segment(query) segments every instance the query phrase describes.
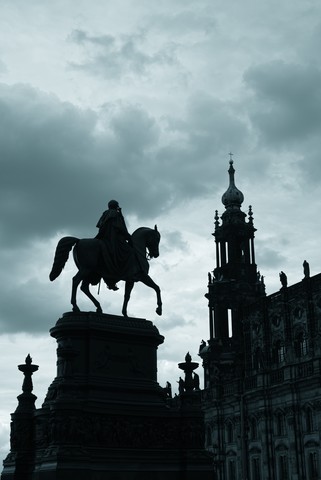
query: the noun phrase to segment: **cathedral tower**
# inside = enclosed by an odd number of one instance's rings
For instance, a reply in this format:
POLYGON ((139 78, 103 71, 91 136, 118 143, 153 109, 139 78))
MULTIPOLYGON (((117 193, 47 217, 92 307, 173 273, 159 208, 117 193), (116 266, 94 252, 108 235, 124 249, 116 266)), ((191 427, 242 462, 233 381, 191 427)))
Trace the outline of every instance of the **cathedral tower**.
POLYGON ((235 185, 235 171, 231 159, 229 170, 229 187, 222 197, 225 210, 221 217, 215 212, 216 267, 209 275, 208 294, 210 338, 207 343, 203 340, 198 353, 203 360, 205 387, 202 395, 207 449, 213 455, 214 477, 218 480, 252 480, 265 479, 278 480, 301 479, 317 480, 321 478, 321 446, 320 435, 321 413, 321 273, 311 278, 308 261, 303 261, 304 279, 295 285, 288 285, 286 273, 280 273, 281 289, 266 297, 263 278, 258 271, 255 261, 253 212, 250 206, 247 216, 241 209, 244 198, 243 194, 235 185))
POLYGON ((256 230, 253 224, 253 215, 251 206, 249 207, 248 220, 246 221, 247 216, 241 209, 244 198, 243 193, 235 186, 235 171, 232 160, 230 160, 229 175, 229 185, 222 197, 222 202, 225 207, 225 211, 221 217, 221 224, 217 209, 215 213, 215 230, 213 234, 216 245, 216 265, 213 274, 209 274, 208 292, 206 296, 209 302, 210 339, 216 339, 225 344, 238 338, 241 334, 241 311, 243 306, 266 294, 263 279, 257 269, 255 261, 254 234, 256 230))

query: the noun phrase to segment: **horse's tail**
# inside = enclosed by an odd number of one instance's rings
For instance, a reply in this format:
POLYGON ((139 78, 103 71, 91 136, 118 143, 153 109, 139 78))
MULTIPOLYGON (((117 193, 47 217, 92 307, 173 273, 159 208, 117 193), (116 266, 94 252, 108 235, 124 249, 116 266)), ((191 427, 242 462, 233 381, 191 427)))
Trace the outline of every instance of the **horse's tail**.
POLYGON ((50 271, 49 277, 51 281, 55 280, 59 276, 63 269, 68 259, 70 251, 73 247, 78 241, 80 239, 73 237, 63 237, 58 243, 56 248, 54 260, 51 272, 50 271))

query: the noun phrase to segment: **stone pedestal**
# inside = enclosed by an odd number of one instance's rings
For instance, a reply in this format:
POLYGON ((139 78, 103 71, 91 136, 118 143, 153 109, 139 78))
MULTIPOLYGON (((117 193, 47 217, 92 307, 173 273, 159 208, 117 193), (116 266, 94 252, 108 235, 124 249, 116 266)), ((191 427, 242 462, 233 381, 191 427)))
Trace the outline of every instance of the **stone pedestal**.
MULTIPOLYGON (((132 480, 136 479, 183 480, 196 480, 200 474, 206 479, 211 477, 212 468, 209 459, 203 449, 204 436, 201 409, 183 410, 178 402, 170 403, 164 391, 157 382, 157 348, 164 340, 152 322, 142 319, 135 319, 95 313, 66 313, 49 332, 57 341, 57 375, 50 386, 42 407, 34 412, 34 429, 35 461, 32 480, 69 480, 73 478, 80 480, 132 480)), ((6 464, 2 479, 15 478, 6 475, 6 464)))
POLYGON ((156 406, 164 403, 162 390, 157 383, 157 346, 165 341, 152 322, 142 319, 134 319, 104 314, 88 313, 69 313, 64 315, 50 331, 51 336, 57 339, 57 377, 49 388, 43 407, 59 403, 73 400, 93 409, 105 408, 109 411, 119 411, 122 404, 124 409, 128 405, 142 408, 146 403, 150 406, 156 406))

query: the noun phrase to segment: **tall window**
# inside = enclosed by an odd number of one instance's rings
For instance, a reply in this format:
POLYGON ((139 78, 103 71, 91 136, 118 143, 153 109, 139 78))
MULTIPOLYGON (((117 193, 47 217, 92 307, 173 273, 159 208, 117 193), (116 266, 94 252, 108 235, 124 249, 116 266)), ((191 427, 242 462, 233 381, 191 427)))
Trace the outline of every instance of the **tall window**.
POLYGON ((227 310, 228 316, 228 334, 229 338, 233 337, 233 323, 232 310, 230 309, 227 310))
POLYGON ((253 457, 251 463, 251 480, 261 480, 261 476, 260 459, 257 457, 253 457))
POLYGON ((285 421, 284 416, 282 412, 279 412, 276 417, 276 433, 278 436, 282 436, 285 435, 285 421))
POLYGON ((252 418, 250 422, 250 428, 251 438, 252 440, 256 440, 258 438, 257 425, 257 420, 254 418, 252 418))
POLYGON ((279 480, 289 480, 288 471, 288 465, 287 456, 285 455, 280 455, 279 460, 279 480))
POLYGON ((305 336, 303 332, 300 332, 296 337, 294 341, 294 346, 295 354, 297 358, 300 358, 306 355, 307 355, 308 351, 307 338, 306 340, 305 336))
POLYGON ((236 466, 234 458, 233 460, 228 460, 228 480, 236 480, 236 466))
POLYGON ((317 452, 310 452, 309 455, 308 460, 309 480, 318 480, 318 463, 317 452))
POLYGON ((285 347, 281 340, 276 341, 273 348, 273 362, 279 364, 285 361, 285 347))
POLYGON ((252 360, 253 367, 255 370, 259 370, 263 368, 263 353, 261 348, 259 347, 257 347, 254 353, 253 358, 253 362, 252 360))
POLYGON ((206 429, 206 445, 207 447, 212 446, 212 430, 210 426, 208 425, 206 429))
POLYGON ((226 439, 228 443, 232 443, 234 440, 234 434, 233 425, 231 421, 229 421, 226 426, 226 439))
POLYGON ((305 415, 306 431, 307 433, 311 433, 314 429, 313 414, 311 407, 307 407, 305 415))

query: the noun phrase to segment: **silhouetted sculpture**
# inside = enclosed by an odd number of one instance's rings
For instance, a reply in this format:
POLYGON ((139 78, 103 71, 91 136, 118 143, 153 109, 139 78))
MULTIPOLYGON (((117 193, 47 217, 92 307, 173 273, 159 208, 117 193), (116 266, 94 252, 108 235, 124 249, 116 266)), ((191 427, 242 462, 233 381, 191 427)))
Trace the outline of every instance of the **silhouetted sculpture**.
POLYGON ((180 376, 179 385, 182 381, 182 385, 184 386, 184 391, 188 392, 192 392, 194 390, 195 386, 195 381, 197 382, 193 376, 192 377, 193 371, 200 365, 196 362, 192 362, 192 358, 189 352, 188 351, 185 357, 185 362, 182 362, 178 364, 179 368, 184 371, 185 374, 185 378, 186 379, 182 380, 180 376))
POLYGON ((101 305, 91 293, 89 289, 90 284, 96 285, 103 279, 110 289, 117 290, 116 283, 121 280, 126 282, 122 314, 127 317, 127 306, 134 283, 140 281, 155 291, 157 298, 157 307, 156 311, 157 315, 162 315, 162 305, 160 287, 148 276, 149 266, 147 255, 151 258, 157 258, 159 254, 160 235, 155 225, 154 229, 141 226, 130 236, 117 201, 111 200, 108 205, 108 210, 104 212, 97 224, 99 232, 95 239, 79 239, 75 237, 63 237, 57 244, 53 266, 49 276, 51 282, 59 276, 67 261, 71 250, 73 249, 74 260, 78 270, 72 281, 72 289, 71 302, 74 312, 80 311, 76 301, 77 288, 81 282, 81 289, 94 304, 98 313, 102 313, 101 305))
POLYGON ((286 275, 282 270, 279 275, 280 281, 283 288, 286 288, 287 286, 287 277, 286 275))
POLYGON ((125 221, 118 203, 115 199, 108 202, 108 209, 102 214, 96 226, 100 229, 96 237, 102 241, 102 248, 103 256, 109 280, 107 285, 109 289, 118 290, 116 284, 124 275, 128 275, 128 271, 132 266, 135 263, 131 237, 127 229, 125 221))
POLYGON ((309 264, 305 259, 303 263, 304 278, 309 278, 310 276, 310 268, 309 264))
POLYGON ((117 231, 113 235, 118 234, 123 236, 126 240, 130 241, 131 237, 127 229, 125 221, 120 208, 119 203, 115 200, 110 200, 108 203, 108 210, 104 211, 96 225, 99 230, 99 232, 96 237, 97 238, 105 239, 104 238, 112 235, 111 232, 109 236, 108 230, 110 230, 110 224, 114 224, 111 227, 117 231))
POLYGON ((204 340, 203 338, 199 347, 199 352, 205 348, 206 346, 206 342, 204 340))
POLYGON ((193 376, 194 388, 195 390, 199 390, 200 388, 200 382, 199 375, 194 372, 193 371, 193 376))
POLYGON ((167 381, 166 383, 166 387, 164 389, 165 394, 166 398, 167 398, 171 399, 172 397, 172 388, 171 383, 167 381))
POLYGON ((184 393, 185 389, 185 387, 184 380, 180 377, 179 376, 178 386, 178 390, 180 395, 184 393))

